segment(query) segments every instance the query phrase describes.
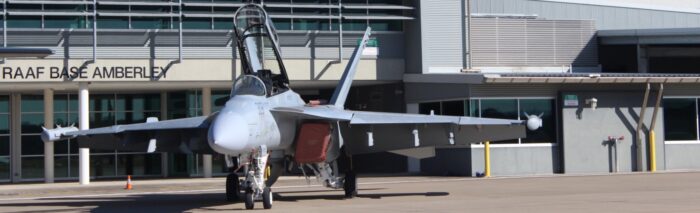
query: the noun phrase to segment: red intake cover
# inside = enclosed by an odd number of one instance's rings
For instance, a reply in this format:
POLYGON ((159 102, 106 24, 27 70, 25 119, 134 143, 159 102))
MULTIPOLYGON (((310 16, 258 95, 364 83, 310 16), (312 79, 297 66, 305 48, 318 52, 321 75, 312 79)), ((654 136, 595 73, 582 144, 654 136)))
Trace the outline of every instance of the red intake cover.
POLYGON ((296 144, 295 161, 298 163, 317 163, 325 161, 328 147, 331 139, 331 130, 329 124, 325 122, 320 122, 316 123, 305 123, 301 125, 297 139, 296 144))

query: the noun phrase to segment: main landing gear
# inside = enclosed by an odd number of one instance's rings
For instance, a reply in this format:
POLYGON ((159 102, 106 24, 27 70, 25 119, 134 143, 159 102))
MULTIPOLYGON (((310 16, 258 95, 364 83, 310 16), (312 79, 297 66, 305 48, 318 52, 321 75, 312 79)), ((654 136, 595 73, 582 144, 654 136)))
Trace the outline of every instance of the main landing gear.
POLYGON ((240 191, 240 185, 239 176, 234 172, 236 171, 232 171, 227 177, 226 182, 226 197, 227 201, 232 202, 240 201, 242 199, 239 197, 240 191))
POLYGON ((347 198, 353 198, 357 196, 357 178, 354 172, 347 172, 345 175, 344 180, 343 187, 346 199, 347 198))
POLYGON ((343 189, 345 198, 352 198, 356 197, 358 193, 357 182, 357 178, 356 174, 353 170, 350 156, 346 154, 342 154, 336 161, 330 162, 309 163, 305 164, 300 164, 299 167, 303 174, 307 179, 310 184, 309 176, 305 171, 305 167, 311 170, 315 176, 318 182, 329 188, 336 189, 343 189), (344 171, 344 175, 340 175, 340 171, 344 171))
POLYGON ((358 193, 357 184, 357 177, 352 164, 352 156, 346 153, 345 150, 341 150, 341 155, 337 161, 343 171, 345 171, 345 175, 343 179, 343 187, 345 195, 345 198, 352 198, 356 197, 358 193))

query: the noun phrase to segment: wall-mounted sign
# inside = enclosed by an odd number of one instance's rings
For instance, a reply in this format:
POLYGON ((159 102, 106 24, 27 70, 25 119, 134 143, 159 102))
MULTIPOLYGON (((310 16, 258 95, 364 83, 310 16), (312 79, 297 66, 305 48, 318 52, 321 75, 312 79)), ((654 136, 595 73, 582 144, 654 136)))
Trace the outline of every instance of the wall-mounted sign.
POLYGON ((159 77, 162 78, 166 78, 167 70, 163 67, 153 67, 149 68, 141 66, 110 66, 94 67, 90 70, 87 66, 79 67, 75 66, 69 67, 47 66, 10 67, 6 66, 0 68, 0 79, 7 80, 50 79, 136 79, 143 78, 147 79, 159 77))
MULTIPOLYGON (((376 38, 371 38, 373 39, 369 39, 366 46, 363 50, 362 55, 367 56, 377 56, 378 54, 378 42, 376 38)), ((358 40, 357 44, 360 45, 358 44, 362 41, 360 40, 358 40)))
POLYGON ((81 59, 64 60, 60 59, 11 59, 0 65, 0 82, 51 82, 94 81, 216 81, 225 81, 233 79, 232 70, 233 62, 229 59, 209 59, 185 60, 180 63, 174 63, 170 60, 164 59, 151 60, 145 59, 101 59, 93 63, 87 63, 81 59))
POLYGON ((564 106, 577 107, 579 106, 579 100, 577 95, 564 95, 564 106))

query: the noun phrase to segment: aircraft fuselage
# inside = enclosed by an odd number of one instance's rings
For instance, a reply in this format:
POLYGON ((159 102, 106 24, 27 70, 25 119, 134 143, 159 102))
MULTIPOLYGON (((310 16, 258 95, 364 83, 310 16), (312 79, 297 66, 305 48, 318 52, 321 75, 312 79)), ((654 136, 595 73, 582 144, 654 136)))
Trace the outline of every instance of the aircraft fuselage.
POLYGON ((298 94, 290 90, 287 91, 270 97, 250 95, 235 95, 229 100, 213 121, 208 131, 208 142, 214 151, 224 154, 235 156, 241 154, 248 153, 252 150, 263 145, 267 146, 268 150, 285 150, 291 147, 293 142, 296 130, 296 122, 291 119, 276 119, 269 110, 276 107, 301 106, 305 104, 298 94))

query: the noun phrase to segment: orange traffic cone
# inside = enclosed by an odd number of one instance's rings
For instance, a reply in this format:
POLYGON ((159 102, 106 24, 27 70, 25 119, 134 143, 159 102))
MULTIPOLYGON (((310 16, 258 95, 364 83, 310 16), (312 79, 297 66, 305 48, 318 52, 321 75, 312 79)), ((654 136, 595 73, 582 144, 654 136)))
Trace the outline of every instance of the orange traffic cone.
POLYGON ((127 181, 126 185, 125 190, 131 190, 133 186, 132 187, 131 175, 128 175, 127 177, 127 181))

